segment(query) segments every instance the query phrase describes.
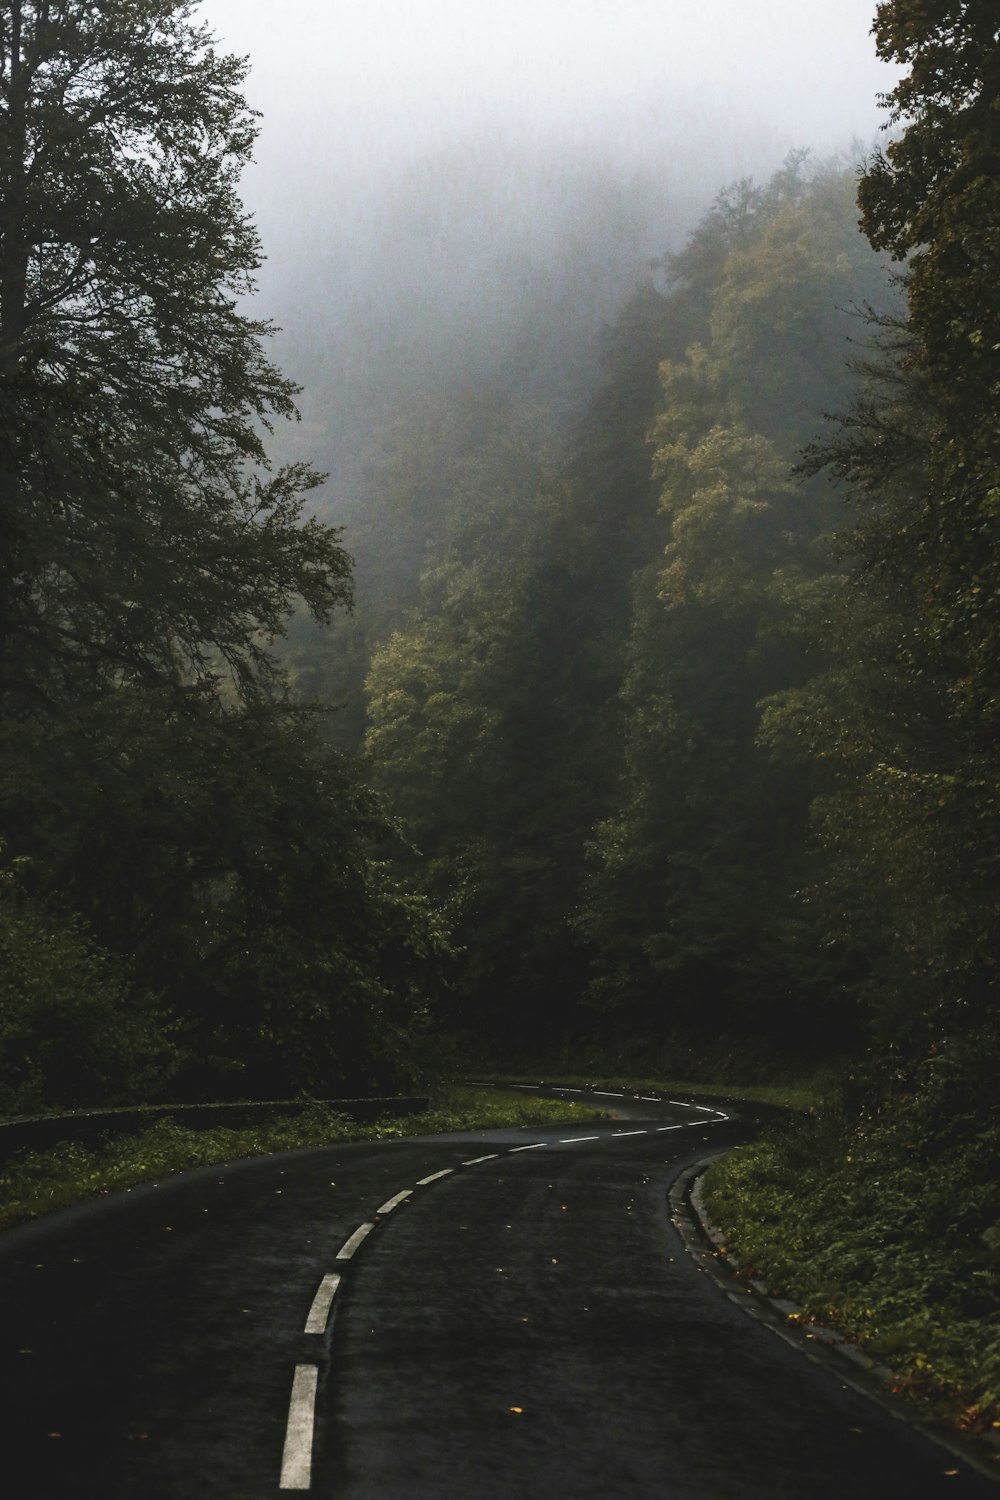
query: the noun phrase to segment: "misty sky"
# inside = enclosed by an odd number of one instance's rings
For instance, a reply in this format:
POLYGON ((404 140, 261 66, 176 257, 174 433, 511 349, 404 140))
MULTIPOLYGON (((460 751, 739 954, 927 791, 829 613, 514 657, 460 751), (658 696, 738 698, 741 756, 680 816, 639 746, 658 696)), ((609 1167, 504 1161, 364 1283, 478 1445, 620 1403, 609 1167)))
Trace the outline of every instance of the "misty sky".
POLYGON ((549 128, 573 130, 578 122, 599 120, 632 129, 651 115, 668 115, 675 99, 685 112, 698 104, 715 115, 719 136, 734 138, 748 127, 790 147, 806 139, 824 149, 873 133, 878 119, 874 96, 891 75, 877 60, 869 33, 875 0, 280 0, 205 0, 201 13, 228 46, 253 58, 253 101, 264 111, 277 140, 298 132, 316 149, 362 152, 378 148, 373 132, 403 143, 474 128, 499 116, 549 128))
POLYGON ((599 323, 650 258, 675 248, 724 185, 743 175, 765 180, 791 148, 809 146, 820 156, 871 146, 883 118, 875 97, 894 77, 876 58, 869 30, 876 0, 204 0, 199 12, 227 49, 251 56, 248 100, 264 114, 255 164, 244 177, 244 195, 259 224, 268 260, 260 278, 262 307, 286 329, 280 356, 309 388, 357 390, 359 365, 419 363, 421 348, 518 344, 519 298, 563 300, 578 320, 599 323))

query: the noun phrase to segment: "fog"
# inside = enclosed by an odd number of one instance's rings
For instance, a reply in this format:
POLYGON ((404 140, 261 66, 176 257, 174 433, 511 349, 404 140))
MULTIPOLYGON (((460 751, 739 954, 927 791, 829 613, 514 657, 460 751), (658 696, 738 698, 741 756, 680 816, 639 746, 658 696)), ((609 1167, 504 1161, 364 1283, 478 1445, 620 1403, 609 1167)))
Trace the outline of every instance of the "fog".
POLYGON ((586 0, 283 0, 206 0, 199 12, 225 48, 251 57, 248 100, 264 117, 254 165, 243 180, 245 197, 258 222, 268 259, 260 277, 260 309, 283 326, 277 357, 304 388, 305 445, 318 461, 343 473, 360 431, 424 383, 483 375, 556 400, 573 400, 594 377, 599 329, 621 298, 687 231, 725 184, 745 175, 764 179, 793 147, 810 146, 818 156, 867 148, 881 123, 875 95, 893 84, 868 35, 875 0, 586 0))

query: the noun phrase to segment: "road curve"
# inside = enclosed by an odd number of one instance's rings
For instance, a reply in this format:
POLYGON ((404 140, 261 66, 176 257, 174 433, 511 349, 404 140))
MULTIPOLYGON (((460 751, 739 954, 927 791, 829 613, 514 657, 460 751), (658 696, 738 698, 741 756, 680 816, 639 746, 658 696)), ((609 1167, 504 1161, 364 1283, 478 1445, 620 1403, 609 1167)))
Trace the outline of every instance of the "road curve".
POLYGON ((752 1113, 730 1119, 694 1105, 604 1097, 619 1118, 599 1125, 467 1134, 323 1148, 212 1168, 70 1211, 0 1236, 0 1358, 2 1362, 5 1493, 16 1496, 183 1500, 202 1495, 247 1500, 298 1492, 354 1500, 486 1500, 657 1497, 685 1500, 997 1495, 995 1486, 742 1314, 684 1250, 666 1212, 669 1185, 692 1159, 751 1135, 752 1113))

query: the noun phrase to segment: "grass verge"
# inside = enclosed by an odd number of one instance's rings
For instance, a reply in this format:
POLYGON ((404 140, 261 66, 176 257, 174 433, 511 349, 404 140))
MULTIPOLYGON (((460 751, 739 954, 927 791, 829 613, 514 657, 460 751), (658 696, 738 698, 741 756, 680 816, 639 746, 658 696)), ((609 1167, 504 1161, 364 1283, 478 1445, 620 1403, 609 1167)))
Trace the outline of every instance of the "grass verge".
POLYGON ((97 1150, 69 1142, 44 1152, 19 1156, 0 1171, 0 1227, 31 1219, 73 1204, 198 1167, 256 1155, 341 1142, 383 1139, 455 1131, 592 1120, 602 1112, 566 1101, 549 1101, 467 1087, 451 1086, 432 1089, 427 1111, 402 1117, 388 1117, 362 1125, 321 1105, 294 1117, 278 1117, 250 1128, 198 1130, 187 1128, 168 1117, 138 1134, 112 1136, 97 1150))

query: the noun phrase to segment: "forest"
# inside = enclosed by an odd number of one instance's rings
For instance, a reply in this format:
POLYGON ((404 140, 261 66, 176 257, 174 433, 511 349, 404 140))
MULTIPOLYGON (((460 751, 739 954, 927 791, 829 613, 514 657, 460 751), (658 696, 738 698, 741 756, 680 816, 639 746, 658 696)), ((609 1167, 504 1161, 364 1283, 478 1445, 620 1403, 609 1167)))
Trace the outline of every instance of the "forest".
POLYGON ((409 1087, 434 1068, 627 1069, 744 1083, 825 1074, 841 1091, 833 1160, 895 1113, 927 1158, 953 1164, 958 1120, 976 1122, 958 1227, 976 1243, 983 1295, 1000 1285, 997 954, 1000 949, 1000 574, 1000 308, 1000 38, 988 0, 888 0, 873 27, 880 54, 905 68, 886 103, 887 141, 859 163, 795 150, 768 179, 722 185, 684 243, 652 264, 601 329, 599 373, 552 386, 541 350, 563 350, 556 312, 532 307, 533 353, 435 370, 372 422, 336 525, 323 509, 323 475, 294 452, 297 388, 269 357, 270 323, 246 311, 264 251, 238 190, 259 127, 242 94, 246 62, 215 52, 186 0, 127 0, 115 9, 13 0, 0 23, 0 1103, 5 1116, 153 1100, 314 1097, 409 1087))

